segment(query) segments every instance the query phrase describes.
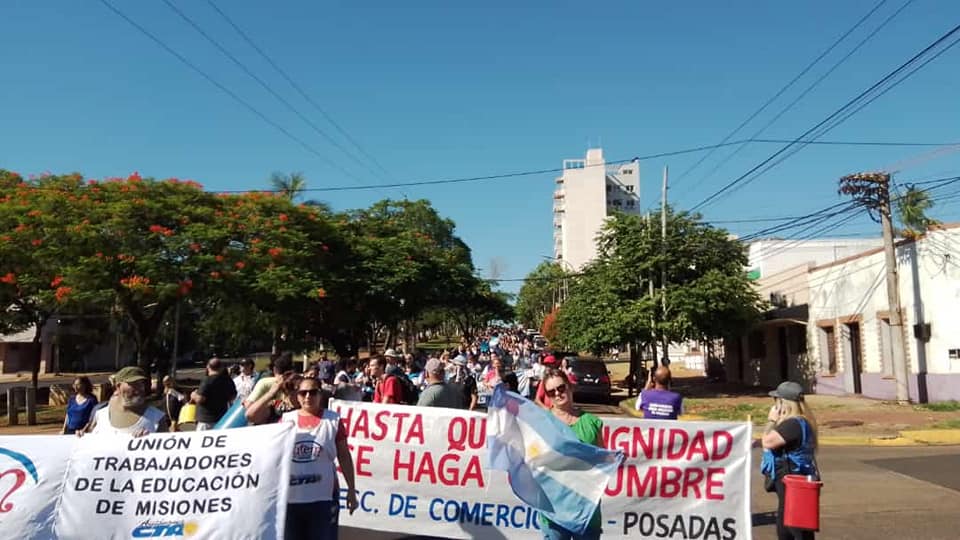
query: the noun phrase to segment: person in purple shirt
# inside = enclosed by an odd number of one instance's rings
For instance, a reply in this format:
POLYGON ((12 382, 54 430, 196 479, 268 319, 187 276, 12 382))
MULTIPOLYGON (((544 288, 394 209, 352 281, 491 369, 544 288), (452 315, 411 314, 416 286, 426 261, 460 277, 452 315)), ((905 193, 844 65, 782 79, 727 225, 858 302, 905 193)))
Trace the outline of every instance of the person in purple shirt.
POLYGON ((672 378, 669 368, 665 366, 659 366, 649 377, 645 388, 638 397, 636 403, 636 410, 643 411, 645 419, 675 420, 683 413, 681 395, 670 390, 672 378))

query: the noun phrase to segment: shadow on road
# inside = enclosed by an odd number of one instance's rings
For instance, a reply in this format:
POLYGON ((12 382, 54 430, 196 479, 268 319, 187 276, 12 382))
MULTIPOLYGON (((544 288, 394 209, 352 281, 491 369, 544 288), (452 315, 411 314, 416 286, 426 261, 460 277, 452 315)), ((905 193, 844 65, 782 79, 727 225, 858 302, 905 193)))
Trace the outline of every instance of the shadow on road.
POLYGON ((744 385, 739 383, 727 382, 711 382, 704 376, 674 377, 673 384, 673 389, 681 394, 686 398, 714 398, 737 397, 767 397, 771 388, 744 385))

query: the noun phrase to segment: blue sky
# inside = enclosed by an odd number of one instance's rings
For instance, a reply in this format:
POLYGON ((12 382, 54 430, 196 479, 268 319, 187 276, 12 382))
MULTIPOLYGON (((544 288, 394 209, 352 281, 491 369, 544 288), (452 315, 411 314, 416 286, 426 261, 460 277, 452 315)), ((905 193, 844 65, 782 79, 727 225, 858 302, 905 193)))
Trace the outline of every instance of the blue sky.
MULTIPOLYGON (((197 66, 326 157, 311 154, 214 87, 97 1, 9 0, 0 7, 4 27, 0 41, 0 166, 24 173, 79 171, 94 179, 137 171, 146 176, 191 178, 214 190, 264 188, 272 171, 303 171, 312 187, 439 179, 558 167, 563 159, 582 157, 588 145, 601 143, 609 160, 716 143, 878 2, 873 1, 749 2, 294 2, 215 1, 218 5, 390 172, 387 180, 354 163, 273 98, 159 0, 110 1, 197 66), (349 179, 326 159, 357 176, 349 179)), ((480 269, 500 266, 502 278, 520 278, 552 251, 552 173, 487 182, 313 194, 338 209, 361 207, 383 197, 430 198, 441 213, 455 220, 480 269)), ((883 167, 930 152, 932 148, 809 147, 741 190, 705 209, 707 219, 719 220, 803 214, 839 201, 835 180, 845 173, 883 167)), ((950 0, 917 0, 763 135, 772 138, 794 138, 960 21, 960 3, 950 0)), ((960 142, 960 45, 830 133, 823 140, 960 142)), ((661 168, 668 164, 676 181, 669 197, 681 207, 690 207, 779 148, 776 144, 748 145, 709 179, 702 176, 733 148, 718 152, 686 178, 679 175, 699 158, 698 154, 647 161, 640 166, 643 205, 658 205, 661 168)), ((337 133, 204 1, 171 0, 317 125, 337 133)), ((904 2, 892 0, 742 133, 748 136, 904 2)), ((898 172, 900 180, 960 175, 960 153, 942 152, 898 172)), ((876 227, 863 217, 848 224, 843 233, 872 232, 876 227)), ((953 200, 933 214, 947 222, 959 217, 953 200)), ((729 224, 731 231, 746 235, 765 224, 729 224)))

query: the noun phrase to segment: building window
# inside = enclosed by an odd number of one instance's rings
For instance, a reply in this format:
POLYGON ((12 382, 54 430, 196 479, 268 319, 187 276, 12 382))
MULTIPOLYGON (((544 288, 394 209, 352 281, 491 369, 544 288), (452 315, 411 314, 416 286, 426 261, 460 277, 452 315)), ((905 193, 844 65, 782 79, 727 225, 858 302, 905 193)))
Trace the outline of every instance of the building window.
POLYGON ((631 199, 626 201, 626 206, 629 208, 634 208, 635 206, 635 201, 631 199))
POLYGON ((621 174, 628 175, 633 174, 633 169, 623 169, 621 172, 621 174))
POLYGON ((616 207, 618 207, 622 206, 622 201, 619 199, 615 199, 612 201, 612 205, 616 207))
POLYGON ((630 185, 627 185, 626 188, 627 191, 632 193, 633 191, 634 193, 634 186, 630 185))
POLYGON ((881 368, 882 375, 886 377, 893 377, 893 349, 891 328, 889 318, 879 318, 879 333, 881 368))
POLYGON ((830 326, 827 326, 818 328, 819 338, 819 346, 821 371, 828 374, 836 374, 837 370, 837 357, 835 331, 834 327, 830 326))
POLYGON ((613 187, 609 184, 607 184, 606 187, 606 192, 609 193, 611 192, 612 188, 613 187))

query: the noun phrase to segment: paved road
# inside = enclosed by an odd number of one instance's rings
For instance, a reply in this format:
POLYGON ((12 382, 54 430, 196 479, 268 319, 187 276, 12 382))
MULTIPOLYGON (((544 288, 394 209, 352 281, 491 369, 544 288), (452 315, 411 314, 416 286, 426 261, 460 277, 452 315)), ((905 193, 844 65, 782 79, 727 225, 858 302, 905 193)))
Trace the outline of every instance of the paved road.
MULTIPOLYGON (((960 535, 960 447, 863 448, 849 447, 825 447, 818 457, 825 479, 821 510, 821 537, 849 540, 874 540, 878 538, 905 540, 956 540, 960 535)), ((761 475, 754 473, 752 494, 754 519, 753 536, 754 540, 771 540, 776 538, 774 515, 776 508, 776 496, 763 491, 761 475)), ((370 540, 392 540, 404 538, 426 538, 347 528, 343 528, 340 537, 370 540)), ((754 457, 755 468, 759 462, 759 450, 754 457)))

